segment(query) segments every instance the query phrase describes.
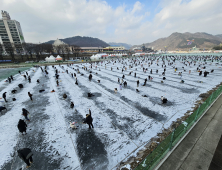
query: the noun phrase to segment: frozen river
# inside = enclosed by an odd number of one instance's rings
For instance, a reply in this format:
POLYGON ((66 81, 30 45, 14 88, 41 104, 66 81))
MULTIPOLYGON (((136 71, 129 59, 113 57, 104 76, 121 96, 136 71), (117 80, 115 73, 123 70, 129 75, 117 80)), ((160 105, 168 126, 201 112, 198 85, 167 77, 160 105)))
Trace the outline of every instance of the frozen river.
POLYGON ((177 59, 171 66, 166 62, 165 81, 162 75, 164 68, 162 61, 153 61, 153 64, 149 66, 150 60, 144 60, 138 59, 133 61, 127 59, 119 61, 93 63, 91 68, 91 64, 87 63, 61 67, 56 66, 59 72, 59 86, 56 85, 55 73, 55 69, 50 66, 47 67, 48 74, 46 77, 40 68, 32 68, 27 71, 32 80, 30 84, 22 75, 15 75, 15 80, 10 84, 1 80, 0 85, 1 94, 7 92, 8 103, 4 103, 2 98, 0 101, 8 108, 7 112, 4 111, 0 117, 0 151, 2 156, 0 158, 0 169, 20 169, 24 164, 13 151, 27 147, 33 150, 34 156, 34 163, 30 169, 45 169, 88 170, 92 169, 101 170, 105 170, 116 169, 116 166, 124 159, 130 155, 136 155, 136 150, 143 147, 150 139, 162 131, 163 128, 168 128, 172 122, 183 116, 186 111, 191 109, 199 98, 199 95, 210 90, 222 81, 221 74, 221 66, 215 62, 208 61, 204 66, 202 61, 186 65, 177 59), (22 108, 26 108, 31 114, 31 122, 28 123, 28 134, 24 136, 19 133, 17 127, 18 120, 24 118, 21 114, 22 108), (88 125, 82 123, 90 107, 92 113, 94 129, 88 129, 88 125), (214 68, 214 72, 209 74, 205 77, 197 72, 197 66, 203 71, 210 71, 214 68), (117 80, 121 81, 123 74, 128 85, 120 90, 120 86, 117 80), (78 130, 73 130, 69 128, 69 121, 77 122, 78 130), (169 102, 165 105, 161 104, 160 96, 166 97, 169 102), (76 80, 70 75, 75 72, 77 76, 78 85, 75 84, 76 80), (33 103, 29 98, 27 94, 29 92, 33 93, 33 103), (21 83, 25 86, 20 90, 17 85, 21 83), (70 108, 71 100, 75 105, 74 109, 70 108), (61 97, 64 93, 68 96, 66 100, 61 97), (92 77, 91 83, 88 78, 91 71, 92 77), (142 86, 146 77, 148 80, 146 85, 142 86), (18 90, 14 95, 10 92, 14 89, 18 90), (153 78, 151 82, 148 78, 149 74, 153 78), (94 96, 89 98, 88 93, 94 94, 94 96), (138 88, 136 80, 140 81, 138 88), (40 93, 38 92, 44 88, 44 92, 40 93), (114 88, 117 88, 117 93, 114 92, 114 88), (145 73, 143 67, 148 69, 145 73), (177 74, 182 71, 182 76, 177 74), (178 67, 176 73, 174 67, 178 67), (37 85, 37 79, 41 81, 37 85), (186 81, 181 84, 181 80, 186 81), (11 100, 16 97, 16 101, 11 100), (152 74, 149 72, 152 68, 152 74), (50 92, 54 89, 54 93, 50 92))
POLYGON ((22 67, 20 68, 14 68, 0 69, 0 81, 7 78, 8 77, 12 75, 14 76, 16 73, 17 75, 19 70, 22 71, 29 69, 28 67, 22 67))

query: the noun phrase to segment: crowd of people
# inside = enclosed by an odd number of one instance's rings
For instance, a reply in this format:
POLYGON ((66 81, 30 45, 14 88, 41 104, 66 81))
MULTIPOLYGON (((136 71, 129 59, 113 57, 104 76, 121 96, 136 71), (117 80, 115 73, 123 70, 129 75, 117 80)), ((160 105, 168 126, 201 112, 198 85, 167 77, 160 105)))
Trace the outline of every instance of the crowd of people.
MULTIPOLYGON (((184 57, 167 56, 163 57, 156 57, 158 58, 150 57, 142 57, 127 59, 114 59, 107 61, 103 62, 95 62, 91 63, 90 68, 87 70, 87 67, 83 64, 84 65, 83 69, 86 71, 89 71, 89 75, 88 78, 91 82, 93 78, 93 73, 98 74, 92 71, 92 67, 96 70, 101 71, 100 66, 102 69, 103 65, 106 70, 109 64, 111 67, 111 71, 114 71, 114 67, 115 63, 121 63, 123 66, 121 70, 117 67, 116 69, 123 74, 121 77, 117 77, 117 83, 119 84, 119 90, 122 90, 123 88, 127 88, 127 76, 131 76, 135 78, 136 86, 137 87, 136 92, 140 92, 140 80, 137 73, 138 66, 141 66, 142 71, 147 74, 147 78, 144 79, 144 83, 141 86, 146 86, 148 81, 152 82, 153 78, 152 74, 158 74, 160 70, 156 69, 156 70, 150 69, 149 71, 149 67, 155 63, 160 69, 162 64, 163 73, 159 73, 163 76, 161 83, 162 83, 166 80, 167 66, 173 68, 178 74, 181 78, 181 84, 186 82, 182 79, 183 72, 186 72, 185 67, 190 66, 197 66, 197 71, 200 77, 204 69, 206 69, 206 59, 208 58, 202 57, 184 57), (179 72, 178 69, 174 64, 176 60, 180 60, 185 66, 180 69, 184 70, 179 72), (127 71, 127 69, 133 69, 135 66, 135 71, 127 71), (147 67, 145 67, 144 63, 147 63, 147 67), (130 75, 134 72, 134 76, 130 75)), ((26 108, 22 108, 22 115, 24 116, 24 120, 20 118, 17 126, 19 131, 23 135, 27 135, 27 123, 31 121, 29 117, 30 113, 26 108)), ((32 157, 33 155, 32 150, 28 148, 18 149, 18 156, 26 163, 28 168, 33 161, 32 157)), ((89 129, 94 128, 93 123, 92 125, 93 120, 91 111, 89 108, 89 112, 84 119, 82 123, 88 124, 89 129)), ((52 66, 55 72, 55 81, 58 87, 59 86, 60 72, 53 64, 52 66)), ((65 72, 71 76, 75 80, 75 84, 79 85, 77 78, 77 73, 70 73, 67 69, 65 72)), ((23 76, 27 82, 32 83, 30 75, 26 72, 23 76)), ((48 75, 47 66, 44 68, 40 67, 41 70, 46 78, 48 75)), ((2 97, 6 103, 10 100, 7 97, 7 92, 3 92, 2 97)), ((160 98, 162 104, 166 104, 168 100, 166 97, 162 96, 160 98)), ((214 70, 205 71, 203 72, 205 78, 207 75, 214 72, 214 70)), ((6 82, 11 83, 14 79, 12 75, 7 78, 6 82)), ((84 76, 84 74, 80 72, 79 68, 75 69, 73 68, 76 72, 80 74, 80 76, 84 76)), ((32 102, 33 100, 33 95, 28 91, 28 96, 32 102)), ((75 108, 74 101, 71 101, 70 106, 71 109, 75 108)), ((215 60, 219 62, 222 59, 218 58, 211 57, 212 61, 215 60)), ((0 111, 8 109, 4 106, 0 106, 0 111)), ((76 129, 77 127, 72 123, 70 123, 70 127, 76 129)), ((67 99, 68 95, 63 93, 63 99, 67 99)), ((113 92, 118 93, 118 88, 115 87, 113 92)), ((18 84, 19 88, 24 88, 23 84, 18 84)), ((93 97, 94 94, 88 93, 88 97, 93 97)), ((16 93, 18 91, 13 89, 12 93, 16 93)), ((60 69, 64 69, 64 67, 59 65, 60 69)), ((73 64, 66 65, 69 67, 73 66, 73 64)), ((100 79, 96 81, 100 84, 100 79)), ((35 81, 39 84, 40 80, 35 81)), ((51 92, 55 92, 54 88, 51 92)), ((21 74, 20 70, 18 74, 21 74)), ((145 94, 143 97, 147 97, 145 94)), ((191 74, 191 71, 188 72, 191 74)))

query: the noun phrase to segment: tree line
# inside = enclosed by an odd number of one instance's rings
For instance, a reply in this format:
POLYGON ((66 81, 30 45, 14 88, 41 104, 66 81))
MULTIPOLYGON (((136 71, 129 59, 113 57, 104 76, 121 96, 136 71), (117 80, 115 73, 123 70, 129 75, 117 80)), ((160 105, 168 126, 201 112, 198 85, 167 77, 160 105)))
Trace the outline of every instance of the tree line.
POLYGON ((53 44, 41 43, 43 44, 27 43, 18 44, 12 43, 4 43, 4 45, 0 43, 0 60, 4 60, 4 58, 8 58, 9 55, 11 59, 14 63, 15 59, 15 56, 17 56, 21 57, 21 60, 24 61, 24 56, 29 56, 32 61, 33 59, 33 55, 35 55, 36 60, 39 61, 42 55, 48 54, 52 54, 61 55, 65 61, 66 57, 65 59, 66 56, 68 60, 70 54, 79 53, 81 48, 79 46, 73 45, 68 45, 64 44, 56 46, 51 45, 53 44))
POLYGON ((217 46, 213 47, 214 50, 222 50, 222 45, 217 46))

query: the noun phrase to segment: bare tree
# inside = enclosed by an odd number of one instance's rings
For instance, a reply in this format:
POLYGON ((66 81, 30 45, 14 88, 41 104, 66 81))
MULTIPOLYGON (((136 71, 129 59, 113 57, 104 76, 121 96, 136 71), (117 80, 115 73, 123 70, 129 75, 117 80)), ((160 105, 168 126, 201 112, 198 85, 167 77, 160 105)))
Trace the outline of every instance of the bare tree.
MULTIPOLYGON (((22 45, 24 49, 24 53, 28 56, 29 54, 32 61, 33 60, 33 56, 32 56, 34 51, 35 50, 33 50, 35 45, 31 43, 23 43, 22 45)), ((28 60, 28 57, 27 58, 28 60)))
POLYGON ((61 50, 62 46, 58 45, 59 46, 53 46, 54 51, 59 55, 61 54, 61 50))
POLYGON ((79 46, 73 45, 71 47, 73 53, 79 53, 81 49, 79 46))
POLYGON ((43 48, 44 52, 48 53, 52 53, 53 52, 53 48, 52 44, 44 44, 46 43, 42 44, 43 46, 43 48))
POLYGON ((68 61, 70 57, 69 55, 71 51, 69 46, 67 44, 65 47, 65 50, 68 56, 68 61))
POLYGON ((3 44, 0 43, 0 59, 3 60, 3 55, 4 49, 3 48, 3 44))
POLYGON ((4 45, 6 53, 10 55, 12 59, 13 63, 15 60, 15 51, 16 51, 15 47, 13 43, 4 43, 4 45))
POLYGON ((63 45, 59 45, 60 47, 61 52, 64 62, 65 60, 65 51, 66 53, 65 45, 61 44, 63 45))
POLYGON ((16 52, 16 54, 21 56, 21 60, 23 61, 23 57, 24 51, 22 44, 14 44, 16 52))
POLYGON ((34 51, 36 55, 36 59, 39 61, 40 60, 41 46, 38 44, 34 44, 33 48, 33 52, 34 51))

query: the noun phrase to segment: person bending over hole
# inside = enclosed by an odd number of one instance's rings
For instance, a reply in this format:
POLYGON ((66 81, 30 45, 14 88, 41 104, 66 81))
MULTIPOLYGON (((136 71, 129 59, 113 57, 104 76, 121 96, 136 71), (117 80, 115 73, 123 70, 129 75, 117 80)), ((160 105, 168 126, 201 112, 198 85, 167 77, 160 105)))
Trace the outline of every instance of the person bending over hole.
POLYGON ((161 95, 162 104, 167 103, 167 98, 166 98, 162 96, 161 95))
POLYGON ((31 150, 32 149, 26 148, 24 148, 17 151, 19 157, 27 164, 26 168, 29 168, 31 166, 30 163, 33 163, 33 159, 32 158, 33 154, 31 150))
POLYGON ((71 101, 70 108, 74 108, 74 103, 72 102, 71 101))

